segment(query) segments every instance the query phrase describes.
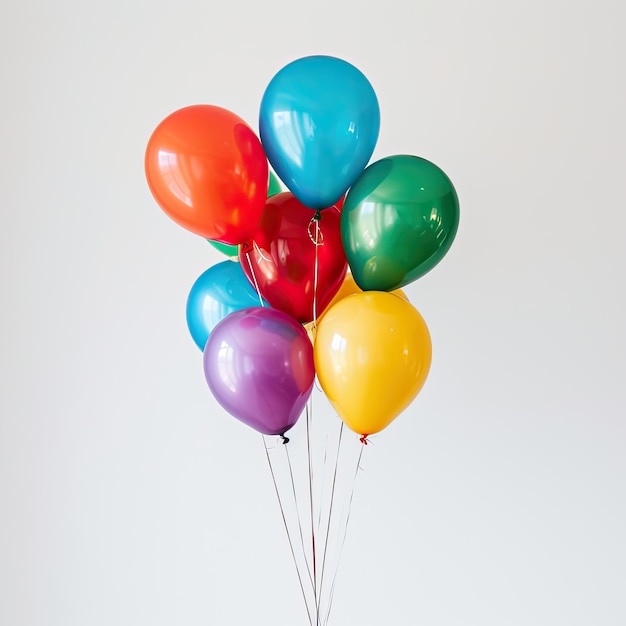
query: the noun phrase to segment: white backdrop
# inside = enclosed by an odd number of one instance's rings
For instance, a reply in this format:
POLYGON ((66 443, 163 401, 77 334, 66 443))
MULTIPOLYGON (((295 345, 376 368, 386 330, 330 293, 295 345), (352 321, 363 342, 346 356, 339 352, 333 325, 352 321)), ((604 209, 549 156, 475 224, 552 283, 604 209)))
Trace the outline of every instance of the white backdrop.
POLYGON ((626 426, 624 297, 625 293, 626 49, 623 2, 419 0, 224 3, 188 0, 147 2, 7 1, 0 8, 1 84, 0 276, 2 286, 0 460, 0 623, 13 626, 305 625, 306 619, 259 436, 227 415, 212 399, 203 378, 200 354, 188 334, 183 313, 188 292, 198 274, 223 258, 202 240, 173 224, 154 203, 145 184, 142 153, 157 122, 179 107, 202 102, 228 107, 257 128, 259 101, 268 82, 283 65, 309 53, 340 56, 358 66, 373 84, 381 105, 381 133, 374 159, 401 152, 424 156, 446 170, 462 201, 460 232, 448 256, 432 272, 405 290, 430 327, 435 355, 430 378, 414 404, 369 446, 357 487, 331 621, 334 626, 424 625, 433 626, 623 626, 626 622, 626 426))

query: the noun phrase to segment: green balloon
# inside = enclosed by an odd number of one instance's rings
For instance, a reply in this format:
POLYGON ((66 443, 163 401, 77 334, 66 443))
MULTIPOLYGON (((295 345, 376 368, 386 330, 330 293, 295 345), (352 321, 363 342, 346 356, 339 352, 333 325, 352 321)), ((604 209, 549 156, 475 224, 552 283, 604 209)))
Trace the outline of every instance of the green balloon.
POLYGON ((268 197, 281 193, 282 189, 279 181, 272 171, 269 172, 269 178, 268 197))
POLYGON ((214 241, 212 240, 208 240, 211 245, 216 249, 232 259, 237 260, 238 256, 238 246, 214 241))
MULTIPOLYGON (((213 247, 233 260, 238 260, 238 246, 229 244, 222 243, 210 240, 207 240, 213 247)), ((282 190, 281 185, 277 177, 270 171, 269 175, 268 194, 268 198, 281 192, 282 190)))
POLYGON ((355 282, 363 290, 391 291, 411 283, 431 270, 447 253, 456 235, 459 219, 459 204, 456 192, 449 178, 441 169, 426 159, 408 155, 386 157, 366 168, 347 194, 341 214, 341 232, 343 245, 355 282))

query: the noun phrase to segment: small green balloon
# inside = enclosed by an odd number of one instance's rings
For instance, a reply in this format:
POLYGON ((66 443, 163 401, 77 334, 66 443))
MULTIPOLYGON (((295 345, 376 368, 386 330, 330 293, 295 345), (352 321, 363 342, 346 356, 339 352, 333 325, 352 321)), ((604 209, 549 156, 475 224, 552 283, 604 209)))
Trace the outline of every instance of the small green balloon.
POLYGON ((236 245, 227 244, 210 240, 207 240, 211 245, 220 252, 224 254, 234 260, 237 260, 238 256, 238 246, 236 245))
POLYGON ((281 185, 278 179, 271 170, 270 172, 269 177, 268 197, 281 193, 282 189, 281 185))
POLYGON ((367 167, 347 194, 341 216, 341 231, 343 247, 355 281, 362 290, 392 291, 413 282, 431 270, 447 253, 456 235, 459 219, 459 204, 456 192, 449 178, 441 169, 426 159, 408 155, 386 157, 367 167))

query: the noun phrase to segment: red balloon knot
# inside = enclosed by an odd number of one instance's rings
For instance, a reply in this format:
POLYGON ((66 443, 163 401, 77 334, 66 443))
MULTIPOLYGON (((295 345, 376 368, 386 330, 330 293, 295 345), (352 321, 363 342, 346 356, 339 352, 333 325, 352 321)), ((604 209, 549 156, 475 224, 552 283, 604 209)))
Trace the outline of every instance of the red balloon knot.
POLYGON ((363 434, 359 439, 359 440, 362 444, 366 445, 369 443, 367 439, 368 435, 367 434, 363 434))

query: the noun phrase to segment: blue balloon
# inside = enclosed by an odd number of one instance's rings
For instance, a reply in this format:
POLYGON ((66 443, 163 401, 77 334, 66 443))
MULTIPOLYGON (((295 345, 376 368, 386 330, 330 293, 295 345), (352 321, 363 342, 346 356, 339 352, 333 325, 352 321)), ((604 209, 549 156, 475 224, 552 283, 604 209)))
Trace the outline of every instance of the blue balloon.
MULTIPOLYGON (((194 341, 200 350, 204 351, 205 345, 210 334, 217 324, 229 314, 245 308, 259 306, 262 302, 259 296, 246 277, 239 263, 228 260, 211 267, 199 276, 192 287, 187 300, 186 313, 187 325, 194 341)), ((262 306, 269 306, 264 300, 262 306)))
POLYGON ((296 198, 304 205, 316 210, 334 205, 362 173, 374 151, 380 127, 380 112, 377 97, 367 78, 356 67, 345 61, 331 56, 309 56, 292 62, 279 71, 270 82, 262 98, 259 125, 261 141, 273 169, 296 198))

